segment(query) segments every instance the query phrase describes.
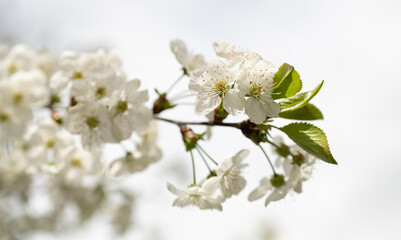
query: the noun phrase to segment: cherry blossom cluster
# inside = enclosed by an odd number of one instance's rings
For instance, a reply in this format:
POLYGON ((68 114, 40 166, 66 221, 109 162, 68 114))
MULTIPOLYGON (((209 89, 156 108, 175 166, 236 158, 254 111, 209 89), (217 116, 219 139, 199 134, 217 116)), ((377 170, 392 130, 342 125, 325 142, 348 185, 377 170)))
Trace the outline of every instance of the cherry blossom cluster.
POLYGON ((258 124, 262 123, 267 117, 278 117, 280 110, 280 105, 272 100, 272 91, 274 87, 274 79, 276 67, 271 63, 265 60, 259 55, 253 52, 236 50, 235 45, 225 42, 219 42, 213 44, 216 55, 221 58, 209 62, 206 67, 197 69, 191 73, 191 78, 189 84, 189 89, 197 95, 195 111, 200 115, 205 115, 213 111, 222 103, 223 108, 230 114, 235 116, 240 114, 245 111, 251 121, 258 124))
MULTIPOLYGON (((266 195, 265 207, 271 202, 281 200, 291 191, 301 194, 302 188, 302 183, 310 178, 316 158, 320 157, 324 161, 335 163, 327 146, 327 151, 322 153, 323 158, 320 153, 307 145, 316 143, 298 140, 301 130, 297 129, 298 125, 291 126, 287 129, 275 127, 272 123, 274 119, 280 117, 290 119, 317 120, 322 118, 319 110, 307 102, 320 90, 321 85, 313 91, 304 93, 296 93, 303 87, 299 76, 291 66, 285 64, 279 68, 256 53, 239 49, 232 44, 224 41, 212 43, 214 50, 218 58, 207 63, 200 54, 194 54, 188 50, 184 42, 180 40, 173 40, 170 47, 183 69, 183 74, 189 77, 188 88, 196 98, 195 105, 195 113, 208 118, 209 122, 185 122, 173 121, 159 117, 158 119, 177 124, 180 128, 186 149, 191 154, 194 178, 192 183, 185 189, 178 189, 168 182, 167 186, 169 191, 178 197, 172 205, 183 207, 192 205, 204 209, 213 209, 222 210, 222 203, 227 199, 240 193, 245 187, 246 181, 241 171, 249 164, 243 163, 249 151, 245 149, 230 157, 218 163, 200 146, 198 142, 211 138, 211 126, 221 126, 238 128, 261 149, 272 169, 272 175, 263 177, 258 187, 249 194, 248 200, 253 201, 261 198, 266 195), (211 173, 198 183, 195 176, 196 172, 195 168, 193 151, 197 151, 211 173), (280 136, 273 138, 270 133, 273 127, 281 130, 298 144, 287 145, 280 136), (244 112, 248 119, 239 123, 224 123, 228 115, 237 116, 244 112), (267 143, 271 145, 273 154, 277 156, 274 166, 260 143, 267 143), (202 125, 209 126, 204 134, 196 134, 186 125, 202 125), (302 109, 306 111, 305 105, 316 116, 308 116, 309 112, 299 113, 294 110, 302 109), (207 159, 217 165, 214 169, 209 166, 207 159)), ((172 103, 176 97, 169 102, 169 91, 163 93, 155 103, 159 110, 154 112, 158 114, 162 111, 176 106, 172 103), (160 105, 163 99, 165 108, 160 105)), ((325 142, 325 135, 320 129, 312 125, 300 125, 308 127, 305 133, 318 134, 325 142)))

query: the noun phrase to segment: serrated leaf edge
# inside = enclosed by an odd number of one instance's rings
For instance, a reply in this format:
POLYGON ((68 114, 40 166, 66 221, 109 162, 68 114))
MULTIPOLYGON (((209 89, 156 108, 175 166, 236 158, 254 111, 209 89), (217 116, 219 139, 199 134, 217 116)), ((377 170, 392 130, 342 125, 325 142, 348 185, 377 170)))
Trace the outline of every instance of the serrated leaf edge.
MULTIPOLYGON (((329 163, 337 165, 338 164, 336 160, 334 158, 331 152, 331 151, 327 136, 324 131, 320 128, 312 124, 305 122, 293 122, 295 123, 291 123, 279 128, 278 129, 282 131, 286 134, 282 129, 282 128, 287 127, 293 125, 308 125, 316 128, 321 131, 322 131, 323 135, 325 138, 327 142, 327 149, 329 154, 334 162, 327 162, 329 163)), ((308 152, 308 151, 301 146, 297 145, 303 149, 308 152)), ((318 157, 314 155, 315 154, 309 152, 311 154, 317 158, 318 158, 318 157)), ((287 135, 291 140, 292 140, 292 138, 291 137, 287 135)), ((319 159, 323 161, 325 160, 323 160, 319 158, 319 159)), ((294 142, 295 144, 295 141, 293 140, 294 142)))

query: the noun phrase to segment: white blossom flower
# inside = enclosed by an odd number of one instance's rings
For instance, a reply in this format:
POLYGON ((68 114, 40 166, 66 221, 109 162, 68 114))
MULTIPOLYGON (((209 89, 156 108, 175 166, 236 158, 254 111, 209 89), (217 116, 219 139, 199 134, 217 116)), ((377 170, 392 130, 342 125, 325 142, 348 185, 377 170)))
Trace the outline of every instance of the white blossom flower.
POLYGON ((151 121, 148 128, 143 132, 140 134, 141 140, 136 146, 136 150, 134 154, 135 154, 137 158, 141 158, 147 161, 152 163, 157 161, 161 159, 162 154, 160 149, 157 144, 158 134, 158 130, 156 121, 151 121))
POLYGON ((105 106, 99 103, 95 102, 87 102, 83 103, 79 103, 73 107, 68 110, 67 116, 65 120, 65 126, 71 133, 76 134, 80 134, 82 137, 82 142, 83 146, 87 149, 97 149, 101 147, 102 143, 109 142, 116 142, 112 135, 111 130, 111 119, 110 115, 105 106))
POLYGON ((59 70, 50 76, 49 83, 49 87, 52 96, 55 96, 67 88, 69 81, 70 80, 67 75, 64 74, 63 71, 59 70))
POLYGON ((68 78, 72 80, 84 78, 88 76, 92 70, 95 63, 95 61, 92 54, 86 53, 79 55, 71 51, 66 51, 62 53, 59 64, 61 69, 66 76, 68 76, 68 78))
POLYGON ((32 124, 27 130, 25 134, 24 139, 21 146, 24 150, 28 159, 33 163, 39 166, 53 163, 63 156, 65 151, 68 151, 69 147, 76 145, 72 135, 63 129, 56 123, 52 119, 48 118, 42 118, 36 124, 32 124))
MULTIPOLYGON (((20 147, 16 146, 11 153, 3 153, 2 155, 3 159, 0 160, 0 175, 8 175, 9 178, 16 177, 11 175, 17 175, 21 173, 28 173, 28 169, 30 165, 30 162, 28 158, 27 160, 27 155, 23 148, 18 148, 20 147)), ((0 186, 0 190, 1 192, 1 188, 0 186)))
POLYGON ((284 181, 281 186, 274 187, 271 182, 271 180, 265 177, 260 181, 260 185, 254 190, 249 194, 248 199, 250 201, 254 201, 259 199, 266 195, 269 191, 270 193, 268 196, 265 201, 265 206, 267 206, 270 202, 277 201, 278 201, 284 198, 290 190, 294 187, 293 184, 293 180, 292 180, 295 176, 295 171, 290 174, 290 175, 287 180, 282 179, 284 181))
POLYGON ((136 79, 131 81, 125 82, 124 86, 116 94, 112 99, 110 105, 112 117, 113 129, 113 135, 116 140, 119 141, 127 139, 131 136, 132 132, 135 131, 141 133, 147 129, 152 118, 152 113, 150 109, 144 105, 148 98, 148 94, 147 90, 139 91, 140 81, 136 79))
POLYGON ((99 172, 101 164, 97 156, 96 156, 91 152, 86 150, 75 146, 71 148, 70 147, 69 151, 64 152, 64 156, 61 156, 55 164, 58 169, 61 169, 60 172, 65 178, 72 181, 76 181, 85 175, 91 174, 95 174, 99 172))
POLYGON ((125 81, 110 67, 105 67, 94 72, 89 75, 84 79, 77 79, 72 82, 71 91, 71 95, 77 102, 84 101, 101 101, 107 104, 111 102, 115 92, 120 91, 125 81))
POLYGON ((278 117, 280 110, 280 105, 273 101, 272 95, 272 91, 274 88, 274 83, 273 79, 275 75, 274 69, 274 65, 264 60, 256 61, 253 66, 247 70, 247 75, 240 79, 238 83, 238 87, 242 96, 248 97, 245 101, 245 112, 249 117, 251 121, 257 124, 261 124, 267 117, 278 117))
POLYGON ((171 183, 167 183, 167 187, 169 191, 179 197, 174 201, 173 206, 185 207, 190 205, 197 206, 201 209, 213 209, 222 210, 221 202, 219 199, 212 197, 210 193, 215 192, 218 185, 214 183, 208 184, 211 182, 207 180, 202 186, 196 186, 198 185, 191 186, 183 190, 175 188, 171 183))
POLYGON ((176 40, 171 41, 170 45, 171 49, 179 63, 183 66, 184 72, 185 74, 190 75, 192 71, 206 67, 206 63, 202 55, 198 54, 189 53, 186 45, 183 41, 179 39, 174 39, 176 40))
POLYGON ((121 78, 125 78, 121 68, 121 62, 119 58, 115 52, 111 51, 107 51, 103 49, 101 49, 95 52, 86 52, 81 54, 77 54, 71 51, 67 51, 63 52, 60 61, 60 66, 66 76, 68 76, 70 80, 81 79, 85 79, 92 74, 104 68, 109 68, 113 69, 116 74, 121 78))
POLYGON ((226 42, 227 41, 221 41, 219 42, 215 42, 213 43, 213 47, 217 56, 224 58, 233 62, 239 65, 238 67, 241 68, 246 68, 250 67, 255 63, 263 59, 262 58, 259 54, 249 51, 239 50, 236 48, 234 44, 226 42))
POLYGON ((244 105, 243 100, 239 95, 239 90, 231 88, 233 84, 238 78, 239 73, 221 61, 216 60, 209 63, 207 68, 197 77, 191 77, 189 84, 189 89, 198 95, 196 101, 195 112, 199 115, 205 115, 209 113, 219 106, 222 101, 223 103, 223 108, 229 113, 233 115, 238 115, 243 111, 244 105))
POLYGON ((223 41, 219 42, 215 42, 213 46, 217 55, 230 61, 236 66, 237 70, 245 72, 239 76, 241 76, 238 81, 238 88, 242 97, 248 97, 245 101, 245 112, 249 117, 252 122, 259 124, 263 122, 266 117, 278 117, 280 110, 280 105, 272 100, 271 94, 274 87, 274 83, 273 79, 275 75, 275 66, 271 63, 265 60, 258 54, 253 52, 237 50, 233 44, 223 41))
MULTIPOLYGON (((284 175, 272 175, 276 180, 277 186, 273 186, 272 181, 264 177, 260 182, 260 185, 255 190, 251 192, 248 198, 249 201, 253 201, 258 199, 270 192, 265 201, 266 207, 271 202, 280 200, 284 198, 291 189, 298 193, 302 193, 302 182, 307 180, 310 178, 315 160, 313 156, 307 153, 296 145, 294 145, 279 152, 279 157, 276 163, 276 167, 282 167, 284 171, 284 175)), ((283 147, 282 140, 281 138, 276 138, 275 141, 277 146, 283 147)))
POLYGON ((136 150, 132 152, 127 153, 126 156, 117 159, 112 162, 110 166, 109 173, 110 176, 119 176, 123 174, 130 173, 138 172, 143 170, 147 168, 151 164, 160 160, 161 156, 161 152, 160 148, 156 145, 157 137, 157 125, 155 121, 151 121, 149 126, 147 130, 141 134, 141 140, 136 146, 136 150))
POLYGON ((311 177, 313 170, 313 166, 315 162, 316 158, 312 155, 308 153, 296 145, 291 145, 290 149, 292 156, 284 159, 283 162, 283 167, 289 169, 290 167, 294 175, 295 175, 293 179, 294 191, 298 193, 302 193, 302 182, 306 181, 311 177))
POLYGON ((219 189, 218 190, 217 195, 221 195, 219 197, 223 202, 226 198, 230 198, 232 195, 236 195, 244 189, 246 182, 245 178, 240 175, 243 168, 247 166, 247 164, 242 164, 242 161, 246 158, 250 151, 243 149, 233 156, 224 160, 217 166, 216 173, 217 176, 212 177, 207 180, 212 181, 217 181, 219 185, 219 189))
POLYGON ((0 78, 10 76, 19 71, 24 71, 37 70, 48 76, 48 75, 52 74, 56 66, 55 61, 55 57, 46 51, 42 50, 36 50, 24 45, 15 45, 6 53, 3 52, 1 55, 3 55, 2 60, 0 56, 0 78))
POLYGON ((114 50, 110 50, 100 49, 93 53, 95 59, 96 65, 97 66, 105 66, 110 67, 116 72, 118 76, 125 79, 125 75, 122 70, 122 66, 120 57, 117 54, 114 50))
POLYGON ((0 88, 4 89, 5 98, 6 97, 10 98, 10 101, 16 106, 26 107, 31 108, 44 107, 49 101, 49 90, 47 86, 46 78, 42 71, 35 70, 29 71, 19 71, 14 74, 6 81, 0 82, 0 88))
POLYGON ((0 143, 22 137, 27 124, 33 119, 33 114, 31 109, 26 107, 19 106, 15 106, 12 100, 9 96, 10 92, 0 86, 0 143))

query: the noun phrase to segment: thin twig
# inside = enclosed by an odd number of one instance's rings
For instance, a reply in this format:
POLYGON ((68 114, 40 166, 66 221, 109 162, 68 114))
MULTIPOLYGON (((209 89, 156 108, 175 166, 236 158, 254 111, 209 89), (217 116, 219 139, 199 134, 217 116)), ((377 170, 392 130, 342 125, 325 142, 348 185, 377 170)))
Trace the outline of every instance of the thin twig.
POLYGON ((274 175, 277 175, 275 171, 274 167, 270 159, 265 151, 261 145, 260 144, 258 145, 266 157, 273 171, 274 175))
POLYGON ((179 126, 184 125, 197 125, 212 126, 216 126, 231 127, 239 129, 241 128, 240 123, 230 123, 206 122, 185 122, 177 121, 160 117, 156 116, 154 116, 154 119, 171 123, 179 126))

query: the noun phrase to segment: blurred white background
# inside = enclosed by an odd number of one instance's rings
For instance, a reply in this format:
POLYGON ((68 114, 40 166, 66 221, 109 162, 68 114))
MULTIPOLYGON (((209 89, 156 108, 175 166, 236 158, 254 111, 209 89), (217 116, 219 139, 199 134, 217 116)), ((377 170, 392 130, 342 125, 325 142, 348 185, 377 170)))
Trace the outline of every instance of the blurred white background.
MULTIPOLYGON (((278 65, 287 62, 295 66, 304 83, 304 90, 310 90, 324 79, 325 84, 321 92, 313 101, 323 112, 325 120, 314 123, 326 131, 333 154, 340 165, 317 164, 312 179, 306 183, 302 194, 289 196, 283 201, 264 207, 263 200, 251 203, 247 202, 247 194, 257 186, 259 179, 271 172, 262 153, 238 132, 231 129, 217 129, 212 141, 202 145, 218 159, 234 154, 241 148, 249 148, 252 152, 246 161, 251 165, 246 171, 247 186, 241 194, 224 203, 223 212, 203 211, 193 208, 181 209, 170 206, 174 199, 165 186, 168 181, 182 188, 192 181, 190 159, 180 141, 177 127, 160 122, 160 144, 164 151, 163 159, 145 171, 130 178, 128 186, 137 193, 134 227, 123 239, 229 239, 328 240, 365 239, 401 239, 401 160, 399 149, 401 142, 401 76, 401 1, 394 0, 280 1, 159 1, 99 0, 93 1, 71 0, 65 1, 43 0, 0 0, 0 38, 7 43, 24 43, 38 47, 45 47, 58 53, 62 50, 92 50, 99 47, 114 48, 120 53, 128 76, 140 79, 154 99, 153 88, 165 89, 181 74, 180 67, 169 48, 169 40, 181 38, 195 51, 204 54, 208 60, 213 58, 212 41, 225 40, 256 52, 278 65)), ((99 218, 81 229, 55 236, 44 233, 37 234, 33 239, 113 239, 110 228, 99 218)), ((196 118, 190 106, 183 106, 181 110, 163 113, 165 117, 189 119, 196 118)), ((186 89, 184 81, 180 87, 186 89)), ((203 166, 198 163, 200 172, 203 166)))

